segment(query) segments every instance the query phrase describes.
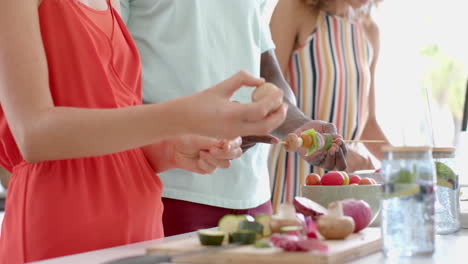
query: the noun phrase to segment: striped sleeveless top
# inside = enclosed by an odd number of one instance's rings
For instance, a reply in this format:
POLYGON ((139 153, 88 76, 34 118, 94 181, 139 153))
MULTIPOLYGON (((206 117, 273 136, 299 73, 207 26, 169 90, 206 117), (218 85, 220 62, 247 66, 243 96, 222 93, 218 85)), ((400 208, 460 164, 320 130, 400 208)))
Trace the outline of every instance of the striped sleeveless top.
MULTIPOLYGON (((370 67, 373 54, 364 32, 359 24, 339 17, 321 12, 318 18, 316 28, 308 40, 292 53, 289 63, 287 78, 292 89, 296 96, 298 106, 306 115, 314 120, 322 120, 335 124, 339 133, 346 139, 354 139, 359 137, 367 118, 368 97, 371 78, 370 67)), ((323 170, 309 165, 306 161, 302 160, 297 153, 287 153, 281 145, 272 146, 269 160, 270 182, 272 190, 272 201, 274 210, 281 202, 291 202, 294 196, 299 194, 300 186, 305 183, 306 176, 312 172, 323 174, 323 170)))

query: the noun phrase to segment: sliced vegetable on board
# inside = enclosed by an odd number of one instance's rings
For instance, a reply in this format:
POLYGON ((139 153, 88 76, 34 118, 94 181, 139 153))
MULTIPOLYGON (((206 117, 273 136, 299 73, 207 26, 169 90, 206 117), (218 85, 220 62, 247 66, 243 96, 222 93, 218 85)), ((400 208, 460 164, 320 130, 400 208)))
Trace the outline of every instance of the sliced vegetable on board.
POLYGON ((197 231, 200 242, 202 245, 211 246, 219 246, 222 244, 225 237, 226 233, 222 231, 205 229, 203 230, 199 230, 198 233, 197 231))

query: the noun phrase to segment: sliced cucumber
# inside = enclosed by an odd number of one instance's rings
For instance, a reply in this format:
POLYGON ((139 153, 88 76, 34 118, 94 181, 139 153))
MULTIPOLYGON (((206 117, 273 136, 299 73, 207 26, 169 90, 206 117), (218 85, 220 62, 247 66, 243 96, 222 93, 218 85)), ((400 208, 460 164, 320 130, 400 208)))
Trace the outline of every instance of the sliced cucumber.
POLYGON ((242 214, 244 215, 237 215, 238 218, 240 218, 240 221, 244 220, 248 221, 253 222, 255 221, 254 217, 251 217, 253 216, 246 214, 242 214))
POLYGON ((229 214, 224 216, 219 220, 218 224, 218 228, 219 230, 227 233, 227 234, 238 231, 240 222, 244 220, 242 216, 241 216, 229 214))
POLYGON ((202 245, 213 246, 220 246, 222 243, 225 237, 226 233, 222 231, 212 230, 199 230, 198 232, 198 236, 200 241, 202 245))
POLYGON ((259 240, 255 242, 254 247, 257 248, 269 248, 273 247, 273 245, 270 241, 266 240, 259 240))
POLYGON ((263 237, 269 237, 272 233, 271 229, 270 224, 272 218, 271 215, 264 214, 260 214, 255 217, 255 222, 262 224, 263 228, 263 237))
POLYGON ((312 142, 311 146, 307 149, 306 157, 311 155, 317 151, 318 145, 316 131, 313 129, 309 129, 309 130, 302 132, 305 134, 309 134, 307 135, 311 136, 312 142))
POLYGON ((263 225, 260 223, 256 222, 244 221, 246 220, 242 221, 241 221, 239 226, 239 230, 248 230, 252 231, 261 235, 263 234, 263 225))
POLYGON ((241 221, 239 226, 239 230, 248 230, 252 231, 256 233, 256 239, 260 239, 263 235, 263 225, 260 223, 256 222, 244 221, 241 221))
POLYGON ((302 226, 284 226, 280 228, 280 233, 286 233, 298 231, 300 232, 304 229, 303 228, 302 226))
POLYGON ((256 240, 256 233, 250 230, 239 230, 241 231, 234 232, 230 234, 229 235, 229 243, 239 243, 243 245, 247 245, 254 244, 254 243, 256 240))
POLYGON ((329 150, 331 147, 333 143, 333 135, 326 133, 324 134, 323 135, 325 139, 325 144, 322 150, 329 150))

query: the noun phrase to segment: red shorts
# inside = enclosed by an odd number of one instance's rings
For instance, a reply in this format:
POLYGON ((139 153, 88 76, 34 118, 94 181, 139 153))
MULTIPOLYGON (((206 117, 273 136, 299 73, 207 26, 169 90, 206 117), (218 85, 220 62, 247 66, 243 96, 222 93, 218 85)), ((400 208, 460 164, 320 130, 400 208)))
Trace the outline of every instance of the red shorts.
POLYGON ((163 222, 164 232, 165 236, 171 236, 203 229, 216 227, 220 218, 227 214, 248 214, 254 216, 254 217, 259 214, 272 214, 272 206, 270 201, 267 202, 255 208, 238 210, 218 207, 201 204, 180 200, 165 198, 162 199, 164 205, 163 222))

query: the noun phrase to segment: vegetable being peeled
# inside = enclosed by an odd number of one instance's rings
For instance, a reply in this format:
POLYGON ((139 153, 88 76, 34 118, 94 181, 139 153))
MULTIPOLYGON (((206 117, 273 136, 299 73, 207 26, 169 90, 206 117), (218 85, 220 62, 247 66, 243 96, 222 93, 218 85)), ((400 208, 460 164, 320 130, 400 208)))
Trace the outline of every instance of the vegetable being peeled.
POLYGON ((372 216, 372 210, 367 202, 360 200, 352 199, 342 200, 343 207, 343 211, 344 215, 352 217, 355 223, 355 227, 354 231, 355 233, 365 228, 370 224, 372 216))

